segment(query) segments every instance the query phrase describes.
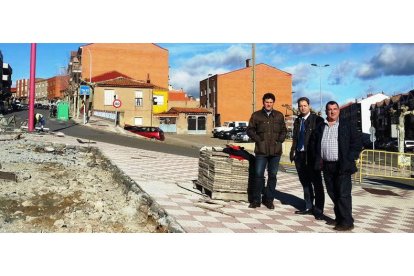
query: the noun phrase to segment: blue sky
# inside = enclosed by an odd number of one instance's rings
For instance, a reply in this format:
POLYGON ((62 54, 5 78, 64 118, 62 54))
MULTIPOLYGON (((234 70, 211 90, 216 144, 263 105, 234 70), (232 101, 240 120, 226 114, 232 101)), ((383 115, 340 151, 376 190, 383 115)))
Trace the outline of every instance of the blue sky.
MULTIPOLYGON (((376 44, 372 43, 358 44, 282 43, 277 44, 265 43, 256 43, 256 63, 265 63, 293 74, 293 82, 294 100, 301 96, 306 96, 310 98, 313 106, 318 109, 320 88, 319 77, 320 72, 323 101, 335 100, 342 104, 357 98, 365 97, 368 92, 383 92, 389 95, 408 91, 413 89, 414 75, 414 44, 376 44), (309 64, 314 63, 320 65, 329 64, 329 67, 317 68, 309 64)), ((170 82, 176 90, 182 88, 190 94, 198 96, 199 81, 206 78, 208 74, 219 74, 238 69, 244 67, 246 58, 251 58, 253 44, 243 43, 159 43, 159 45, 169 50, 170 76, 170 82)), ((37 48, 37 59, 36 76, 46 78, 59 74, 68 63, 70 52, 87 43, 38 43, 37 48)), ((0 42, 0 49, 3 53, 4 61, 10 63, 13 69, 13 81, 22 78, 28 78, 30 65, 30 43, 9 44, 0 42)))

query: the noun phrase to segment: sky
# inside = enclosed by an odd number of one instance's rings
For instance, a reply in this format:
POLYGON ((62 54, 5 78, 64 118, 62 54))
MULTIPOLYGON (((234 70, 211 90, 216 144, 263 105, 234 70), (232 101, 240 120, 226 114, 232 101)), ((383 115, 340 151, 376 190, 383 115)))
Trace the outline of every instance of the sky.
MULTIPOLYGON (((390 95, 407 92, 414 88, 414 44, 404 44, 388 43, 384 44, 370 43, 256 43, 256 64, 261 63, 267 64, 292 74, 292 80, 293 102, 302 95, 310 98, 312 107, 319 109, 320 103, 320 94, 322 94, 323 104, 330 100, 335 100, 341 105, 367 96, 368 93, 383 93, 390 95), (316 64, 322 66, 330 64, 326 67, 317 67, 310 64, 316 64)), ((170 84, 176 89, 182 89, 192 95, 198 97, 199 81, 207 78, 208 74, 220 74, 239 69, 245 67, 245 60, 252 57, 252 43, 155 43, 169 50, 170 84)), ((47 78, 60 74, 66 68, 70 55, 70 51, 76 51, 78 47, 88 43, 38 43, 37 51, 36 77, 47 78)), ((23 78, 29 78, 30 70, 30 43, 0 43, 0 49, 3 54, 4 61, 10 64, 13 69, 13 86, 16 80, 23 78)))

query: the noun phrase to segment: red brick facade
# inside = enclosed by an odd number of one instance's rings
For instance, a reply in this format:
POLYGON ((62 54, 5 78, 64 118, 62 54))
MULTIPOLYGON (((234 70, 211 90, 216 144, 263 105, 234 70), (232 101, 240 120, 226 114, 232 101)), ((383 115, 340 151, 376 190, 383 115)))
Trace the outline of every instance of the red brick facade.
POLYGON ((90 73, 92 73, 92 82, 96 82, 93 78, 95 76, 101 75, 110 71, 117 71, 133 79, 147 81, 148 77, 152 84, 162 87, 168 87, 169 69, 168 58, 169 54, 167 49, 162 48, 155 44, 147 43, 97 43, 82 46, 82 53, 81 57, 82 69, 82 79, 90 80, 90 73), (90 71, 90 65, 92 66, 92 70, 90 71))
POLYGON ((47 95, 48 100, 61 99, 64 97, 63 92, 68 88, 69 82, 69 77, 67 76, 56 76, 51 78, 50 77, 47 81, 48 83, 47 87, 48 97, 47 95))
MULTIPOLYGON (((252 67, 246 67, 238 70, 223 74, 215 75, 209 78, 209 89, 211 93, 209 101, 209 105, 212 109, 214 100, 216 101, 216 125, 222 124, 225 121, 241 120, 248 121, 253 111, 252 67)), ((292 75, 276 68, 265 64, 258 64, 255 66, 256 92, 256 101, 255 110, 262 108, 262 96, 268 92, 275 94, 276 98, 275 108, 285 114, 285 108, 281 105, 286 104, 292 105, 292 75)), ((200 106, 206 106, 206 90, 207 80, 200 81, 200 106)))

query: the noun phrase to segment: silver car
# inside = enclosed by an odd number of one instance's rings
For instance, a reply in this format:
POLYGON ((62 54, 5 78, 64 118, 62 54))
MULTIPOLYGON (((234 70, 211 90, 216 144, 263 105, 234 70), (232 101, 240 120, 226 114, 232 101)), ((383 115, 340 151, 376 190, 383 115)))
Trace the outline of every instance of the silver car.
POLYGON ((252 141, 249 136, 248 136, 246 132, 239 132, 241 133, 237 133, 235 138, 234 141, 237 142, 252 142, 252 141))

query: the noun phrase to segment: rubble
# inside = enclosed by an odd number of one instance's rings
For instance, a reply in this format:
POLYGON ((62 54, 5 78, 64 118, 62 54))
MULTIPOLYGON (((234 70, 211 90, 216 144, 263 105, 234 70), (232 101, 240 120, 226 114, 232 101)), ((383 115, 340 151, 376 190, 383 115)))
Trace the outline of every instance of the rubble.
MULTIPOLYGON (((89 147, 80 147, 36 142, 24 139, 3 140, 0 146, 0 160, 3 172, 14 173, 16 177, 16 182, 0 178, 0 232, 14 233, 19 232, 68 232, 72 233, 91 232, 158 232, 169 231, 163 226, 154 218, 152 201, 133 189, 125 186, 125 180, 115 173, 109 161, 102 156, 96 149, 89 147)), ((159 215, 164 221, 169 219, 159 215)))

